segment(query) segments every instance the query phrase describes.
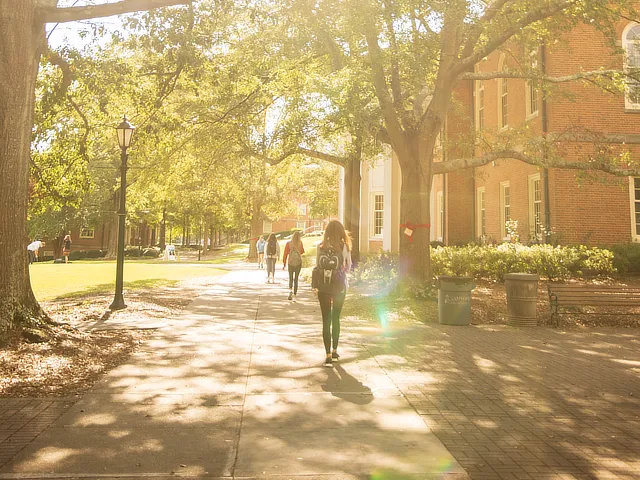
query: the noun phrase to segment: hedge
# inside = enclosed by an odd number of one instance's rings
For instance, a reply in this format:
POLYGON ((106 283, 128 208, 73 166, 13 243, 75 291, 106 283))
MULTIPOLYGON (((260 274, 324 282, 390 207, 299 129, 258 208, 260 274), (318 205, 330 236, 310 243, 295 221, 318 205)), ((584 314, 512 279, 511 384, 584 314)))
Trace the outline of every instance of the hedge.
MULTIPOLYGON (((492 245, 482 246, 473 245, 458 247, 452 246, 431 248, 431 266, 434 275, 446 275, 467 276, 502 281, 506 273, 533 273, 550 280, 564 279, 586 275, 598 275, 607 276, 617 272, 623 273, 632 272, 634 267, 640 269, 640 246, 611 249, 581 246, 526 245, 505 243, 497 246, 492 245)), ((364 257, 351 275, 354 282, 387 284, 397 276, 398 255, 386 252, 364 257)))

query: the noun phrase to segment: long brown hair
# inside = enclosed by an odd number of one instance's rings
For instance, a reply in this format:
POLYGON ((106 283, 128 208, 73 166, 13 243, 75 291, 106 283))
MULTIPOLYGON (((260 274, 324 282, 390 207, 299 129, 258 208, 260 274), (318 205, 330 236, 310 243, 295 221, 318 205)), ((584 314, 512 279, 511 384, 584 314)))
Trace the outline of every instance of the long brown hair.
POLYGON ((291 241, 292 246, 298 250, 300 250, 301 239, 301 235, 299 230, 298 232, 297 229, 293 234, 291 241))
POLYGON ((343 245, 347 247, 348 251, 351 251, 352 246, 350 234, 345 229, 341 222, 337 220, 330 221, 325 230, 322 245, 323 248, 332 248, 336 250, 342 250, 343 245))

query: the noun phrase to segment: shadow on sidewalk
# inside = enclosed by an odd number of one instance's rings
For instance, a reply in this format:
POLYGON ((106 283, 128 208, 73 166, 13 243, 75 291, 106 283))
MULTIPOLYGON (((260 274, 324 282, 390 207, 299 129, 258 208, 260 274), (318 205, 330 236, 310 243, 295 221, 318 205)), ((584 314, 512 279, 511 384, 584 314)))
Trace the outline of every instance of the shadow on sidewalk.
POLYGON ((328 375, 327 382, 321 386, 323 390, 330 393, 334 396, 355 404, 363 405, 368 404, 374 399, 371 389, 350 374, 340 365, 336 365, 328 371, 328 375))

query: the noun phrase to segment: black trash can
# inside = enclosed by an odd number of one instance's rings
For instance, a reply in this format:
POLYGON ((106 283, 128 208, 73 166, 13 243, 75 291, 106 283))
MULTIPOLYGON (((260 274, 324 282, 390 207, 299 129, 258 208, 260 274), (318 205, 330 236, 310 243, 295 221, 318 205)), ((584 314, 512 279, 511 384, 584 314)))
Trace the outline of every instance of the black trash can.
POLYGON ((469 325, 471 314, 471 291, 475 288, 473 278, 469 277, 447 276, 438 276, 436 283, 438 290, 438 305, 439 323, 446 325, 469 325))

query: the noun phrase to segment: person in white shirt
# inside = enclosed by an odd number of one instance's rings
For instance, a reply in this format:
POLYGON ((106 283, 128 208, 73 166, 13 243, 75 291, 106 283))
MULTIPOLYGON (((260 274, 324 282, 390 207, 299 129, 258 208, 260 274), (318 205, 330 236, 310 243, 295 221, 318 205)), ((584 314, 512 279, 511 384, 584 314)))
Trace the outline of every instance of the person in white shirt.
POLYGON ((29 264, 39 261, 39 250, 45 246, 45 242, 39 241, 40 240, 35 240, 28 245, 27 248, 29 256, 29 264))

